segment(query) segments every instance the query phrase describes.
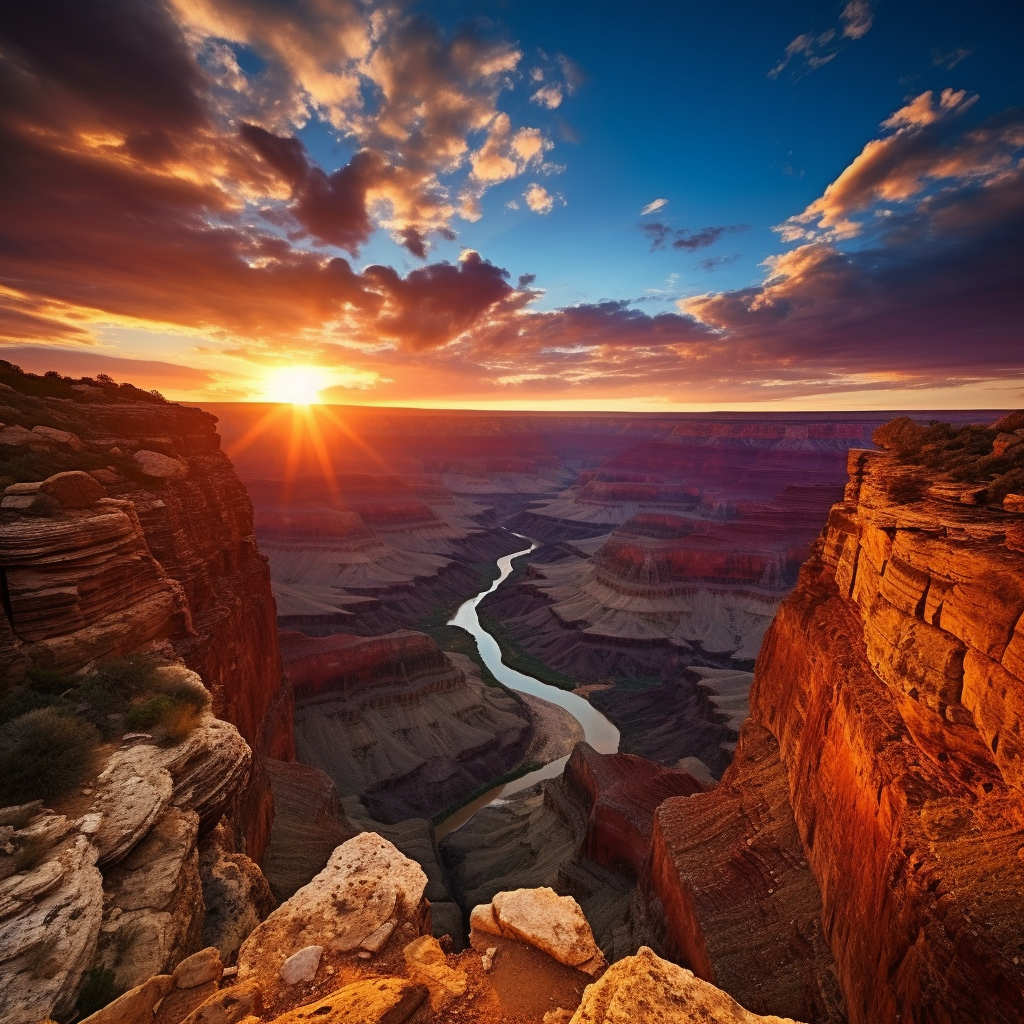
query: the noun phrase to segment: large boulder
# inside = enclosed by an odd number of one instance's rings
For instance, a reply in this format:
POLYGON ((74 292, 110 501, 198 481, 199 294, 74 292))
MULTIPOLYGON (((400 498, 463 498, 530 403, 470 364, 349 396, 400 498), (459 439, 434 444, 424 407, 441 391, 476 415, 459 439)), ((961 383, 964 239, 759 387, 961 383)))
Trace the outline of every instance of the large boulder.
POLYGON ((107 496, 104 487, 88 473, 83 471, 66 471, 50 476, 40 484, 39 491, 57 501, 62 508, 71 509, 88 508, 107 496))
POLYGON ((757 1015, 746 1010, 726 993, 684 969, 655 955, 648 947, 641 947, 635 956, 627 957, 613 964, 599 980, 586 988, 580 1005, 570 1020, 570 1024, 795 1024, 791 1018, 757 1015))
POLYGON ((238 956, 239 980, 254 978, 269 989, 277 985, 282 965, 291 955, 308 946, 323 946, 326 956, 361 950, 372 953, 380 951, 401 924, 408 939, 429 930, 429 906, 423 898, 427 878, 419 865, 402 855, 393 845, 374 833, 362 833, 338 847, 323 870, 273 913, 244 941, 238 956))
POLYGON ((486 943, 486 934, 498 935, 523 942, 541 950, 560 962, 594 976, 598 975, 606 966, 604 958, 594 939, 591 928, 576 900, 569 896, 560 897, 549 886, 535 889, 522 889, 496 894, 491 904, 476 906, 471 915, 471 940, 474 945, 486 943))
POLYGON ((393 977, 364 979, 343 987, 318 1001, 301 1006, 274 1019, 272 1024, 383 1024, 402 1024, 414 1014, 427 997, 427 989, 406 979, 393 977))

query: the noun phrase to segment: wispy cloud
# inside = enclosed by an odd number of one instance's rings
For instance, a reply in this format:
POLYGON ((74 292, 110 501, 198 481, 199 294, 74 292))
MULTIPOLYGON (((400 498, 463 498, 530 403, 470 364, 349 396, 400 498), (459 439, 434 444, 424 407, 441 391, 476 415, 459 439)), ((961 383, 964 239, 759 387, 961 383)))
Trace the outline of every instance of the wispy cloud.
POLYGON ((697 266, 707 272, 713 271, 720 267, 733 263, 740 259, 742 254, 735 254, 728 256, 712 256, 698 261, 697 266))
POLYGON ((669 225, 659 221, 643 223, 639 228, 649 238, 651 251, 666 248, 670 243, 672 248, 692 252, 714 245, 724 234, 746 231, 750 225, 732 225, 710 226, 696 231, 685 229, 673 229, 669 225))
POLYGON ((870 0, 848 0, 840 15, 840 24, 821 32, 809 31, 796 36, 787 46, 781 60, 768 71, 768 78, 776 78, 799 58, 800 71, 797 78, 832 61, 842 49, 842 39, 859 40, 869 31, 873 23, 873 13, 870 0))
POLYGON ((849 0, 841 14, 841 19, 843 23, 843 35, 852 39, 860 39, 869 31, 873 23, 873 12, 869 0, 849 0))
POLYGON ((973 47, 959 46, 948 52, 944 53, 935 49, 932 54, 932 65, 935 67, 941 67, 946 70, 951 70, 974 53, 976 49, 973 47))
POLYGON ((650 214, 662 209, 668 204, 668 200, 664 198, 658 198, 647 204, 640 212, 640 216, 644 216, 650 214))

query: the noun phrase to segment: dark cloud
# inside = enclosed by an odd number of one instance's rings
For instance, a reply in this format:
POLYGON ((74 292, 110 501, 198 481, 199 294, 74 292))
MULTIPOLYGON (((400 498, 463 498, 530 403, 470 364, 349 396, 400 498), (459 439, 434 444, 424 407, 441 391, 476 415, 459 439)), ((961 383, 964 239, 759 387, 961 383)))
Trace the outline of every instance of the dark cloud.
POLYGON ((663 249, 670 243, 672 248, 692 252, 714 245, 725 233, 734 233, 747 230, 749 225, 710 226, 696 231, 685 229, 673 229, 665 223, 656 221, 639 224, 640 229, 649 238, 651 251, 663 249))
POLYGON ((697 266, 701 269, 707 272, 711 272, 719 267, 730 264, 741 258, 741 254, 735 254, 730 256, 714 256, 699 260, 697 266))

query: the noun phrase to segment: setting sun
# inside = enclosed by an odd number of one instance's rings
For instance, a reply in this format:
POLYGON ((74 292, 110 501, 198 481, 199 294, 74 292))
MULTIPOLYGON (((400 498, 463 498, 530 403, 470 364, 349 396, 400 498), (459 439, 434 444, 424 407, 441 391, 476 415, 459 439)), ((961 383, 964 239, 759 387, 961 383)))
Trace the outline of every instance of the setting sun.
POLYGON ((264 396, 269 401, 299 405, 320 404, 320 392, 329 385, 326 372, 321 368, 309 366, 295 366, 276 369, 268 374, 264 388, 264 396))

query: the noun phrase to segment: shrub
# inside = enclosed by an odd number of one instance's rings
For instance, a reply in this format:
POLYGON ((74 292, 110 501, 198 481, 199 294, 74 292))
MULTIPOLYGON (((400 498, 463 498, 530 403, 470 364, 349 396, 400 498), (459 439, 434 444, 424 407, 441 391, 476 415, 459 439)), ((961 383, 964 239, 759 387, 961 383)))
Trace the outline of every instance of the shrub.
POLYGON ((173 704, 169 697, 164 694, 160 694, 130 709, 125 716, 124 725, 127 730, 134 731, 149 729, 155 725, 172 710, 173 704))
POLYGON ((1000 432, 1011 433, 1017 430, 1024 428, 1024 410, 1017 410, 1008 414, 992 424, 992 429, 1000 432))
POLYGON ((32 689, 42 693, 53 694, 60 694, 75 686, 77 681, 74 677, 60 672, 37 667, 33 667, 27 672, 26 684, 32 689))
POLYGON ((0 725, 17 719, 33 711, 52 707, 56 705, 67 706, 67 702, 63 702, 57 697, 24 687, 18 687, 6 692, 0 702, 0 725))
POLYGON ((124 726, 131 730, 148 729, 159 724, 172 739, 181 739, 194 728, 211 699, 203 687, 187 680, 175 679, 165 682, 157 675, 153 688, 159 690, 155 695, 130 709, 125 717, 124 726))
POLYGON ((0 730, 0 803, 22 803, 37 799, 48 799, 62 795, 82 782, 92 766, 92 755, 100 740, 99 731, 87 721, 48 708, 32 711, 4 725, 0 730))

